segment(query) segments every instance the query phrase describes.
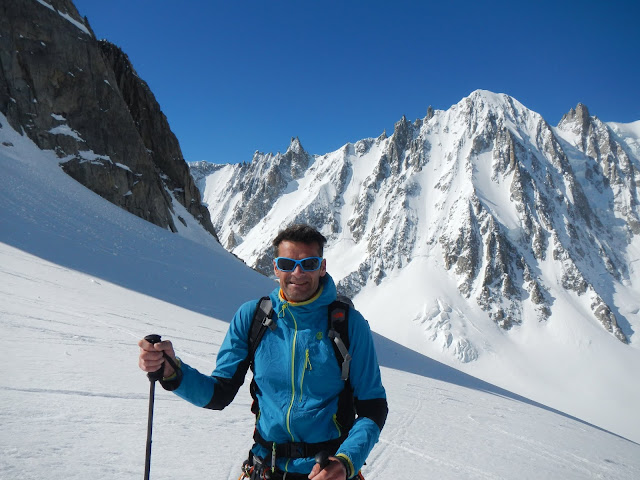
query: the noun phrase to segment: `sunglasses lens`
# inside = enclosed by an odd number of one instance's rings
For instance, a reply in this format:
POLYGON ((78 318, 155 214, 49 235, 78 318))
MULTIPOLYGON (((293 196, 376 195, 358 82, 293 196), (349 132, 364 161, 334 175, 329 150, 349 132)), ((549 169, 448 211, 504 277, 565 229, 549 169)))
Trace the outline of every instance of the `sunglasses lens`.
POLYGON ((301 261, 300 263, 302 267, 303 270, 308 271, 314 271, 318 269, 319 267, 319 259, 315 257, 311 257, 313 258, 307 258, 301 261))
POLYGON ((282 271, 290 271, 294 270, 296 263, 294 260, 287 258, 283 258, 281 257, 277 259, 276 264, 277 268, 282 271))
POLYGON ((284 257, 279 257, 275 259, 276 266, 280 271, 289 272, 294 271, 297 265, 299 265, 303 271, 315 271, 319 269, 321 264, 322 258, 318 257, 310 257, 300 260, 296 260, 284 257))

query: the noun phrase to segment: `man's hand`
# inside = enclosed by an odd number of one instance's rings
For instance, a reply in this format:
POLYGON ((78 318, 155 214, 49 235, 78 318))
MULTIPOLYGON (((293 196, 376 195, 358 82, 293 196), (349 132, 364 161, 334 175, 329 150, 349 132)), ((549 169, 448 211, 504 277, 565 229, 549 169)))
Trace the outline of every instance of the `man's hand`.
POLYGON ((336 457, 329 457, 329 463, 322 471, 319 464, 314 465, 312 470, 308 477, 309 479, 320 480, 346 480, 347 474, 345 467, 336 457))
POLYGON ((138 342, 140 348, 139 363, 139 367, 146 372, 157 372, 164 363, 163 378, 168 377, 174 373, 173 367, 164 359, 163 352, 165 353, 175 361, 175 353, 171 341, 166 340, 153 344, 143 339, 138 342))

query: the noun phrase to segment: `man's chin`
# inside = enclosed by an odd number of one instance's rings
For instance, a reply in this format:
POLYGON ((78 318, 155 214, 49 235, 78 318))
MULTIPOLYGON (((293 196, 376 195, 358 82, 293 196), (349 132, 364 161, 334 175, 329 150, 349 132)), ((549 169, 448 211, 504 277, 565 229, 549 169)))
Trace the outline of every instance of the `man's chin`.
POLYGON ((310 292, 309 286, 305 284, 306 285, 289 285, 285 292, 286 296, 289 301, 297 302, 301 302, 309 299, 313 295, 310 292))

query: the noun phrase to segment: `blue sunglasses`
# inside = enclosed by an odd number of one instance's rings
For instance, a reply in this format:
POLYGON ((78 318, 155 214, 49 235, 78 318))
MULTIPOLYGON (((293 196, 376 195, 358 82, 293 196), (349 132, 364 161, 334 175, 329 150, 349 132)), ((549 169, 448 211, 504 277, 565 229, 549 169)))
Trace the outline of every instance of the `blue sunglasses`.
POLYGON ((295 270, 298 265, 300 266, 303 271, 308 272, 316 271, 320 268, 322 261, 322 257, 309 257, 299 260, 297 260, 285 257, 278 257, 274 259, 276 267, 281 271, 286 272, 291 272, 295 270))

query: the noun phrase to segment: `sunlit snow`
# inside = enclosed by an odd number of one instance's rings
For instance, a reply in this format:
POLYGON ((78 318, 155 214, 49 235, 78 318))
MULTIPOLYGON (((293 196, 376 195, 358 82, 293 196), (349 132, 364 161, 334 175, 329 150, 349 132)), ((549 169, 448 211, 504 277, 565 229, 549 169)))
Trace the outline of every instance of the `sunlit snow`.
MULTIPOLYGON (((153 332, 173 340, 181 358, 206 373, 214 368, 215 356, 235 308, 245 300, 259 297, 274 288, 274 281, 258 275, 225 251, 193 221, 177 235, 153 226, 96 196, 63 173, 53 152, 38 150, 29 140, 12 130, 4 117, 0 116, 0 170, 4 184, 0 191, 0 348, 5 368, 0 383, 0 479, 137 479, 143 475, 149 386, 148 378, 137 368, 138 338, 153 332)), ((552 393, 563 381, 578 389, 581 401, 593 407, 606 400, 596 392, 603 388, 636 406, 626 419, 630 428, 609 432, 575 417, 581 409, 574 399, 566 403, 565 414, 457 370, 417 351, 424 325, 405 314, 401 301, 394 308, 394 340, 386 337, 375 299, 363 294, 355 303, 371 319, 390 407, 386 426, 363 471, 367 480, 390 480, 400 478, 477 479, 517 478, 526 479, 640 478, 640 445, 622 437, 640 441, 637 382, 620 386, 618 369, 637 371, 637 347, 604 347, 596 330, 577 333, 569 318, 565 325, 550 326, 556 346, 537 328, 521 329, 511 350, 491 352, 494 359, 479 375, 503 363, 519 364, 517 371, 536 377, 553 370, 546 392, 540 382, 534 382, 537 396, 555 398, 552 393), (589 382, 588 370, 609 370, 611 383, 580 389, 579 382, 589 382), (567 342, 578 343, 584 354, 580 366, 569 358, 558 355, 567 342), (532 343, 542 350, 537 356, 517 346, 532 343)), ((239 468, 251 444, 253 425, 248 388, 245 384, 233 404, 221 413, 196 408, 159 388, 156 393, 151 479, 238 479, 239 468)), ((454 305, 446 279, 432 279, 434 301, 424 308, 428 319, 437 304, 441 313, 454 305)), ((387 298, 398 299, 411 294, 411 288, 401 289, 402 274, 390 286, 387 298)), ((514 385, 526 386, 528 378, 512 379, 514 385)), ((601 409, 616 408, 603 402, 601 409)), ((413 278, 408 268, 405 280, 413 278)))

